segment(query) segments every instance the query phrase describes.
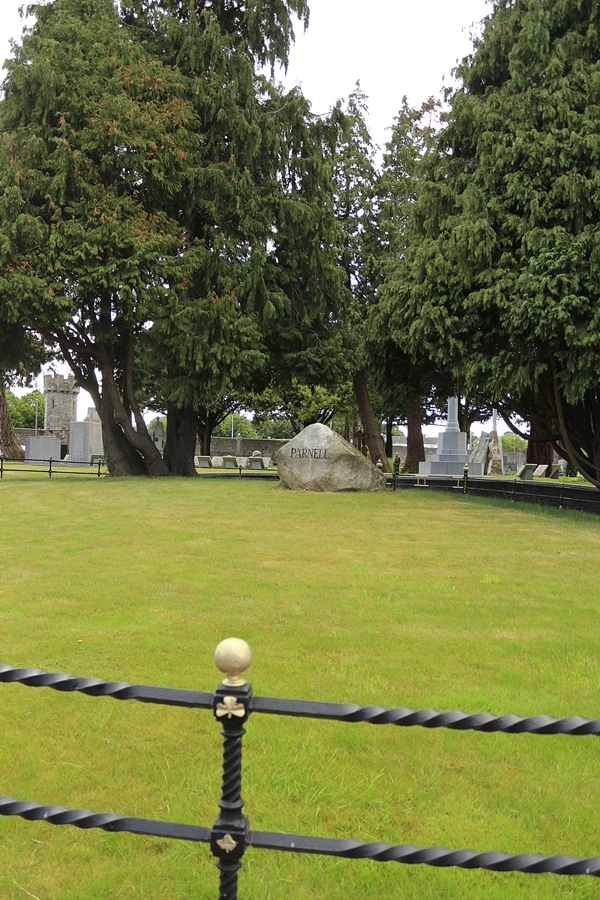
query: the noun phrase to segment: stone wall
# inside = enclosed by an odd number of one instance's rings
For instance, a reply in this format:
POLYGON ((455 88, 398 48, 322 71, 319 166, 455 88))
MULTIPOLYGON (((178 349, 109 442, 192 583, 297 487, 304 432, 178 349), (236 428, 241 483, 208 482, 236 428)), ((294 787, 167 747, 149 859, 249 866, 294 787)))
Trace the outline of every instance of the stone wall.
MULTIPOLYGON (((229 455, 246 457, 251 456, 254 451, 260 451, 263 457, 269 457, 273 458, 278 449, 283 446, 288 442, 284 440, 266 439, 252 439, 216 437, 212 437, 211 442, 211 456, 224 456, 229 455)), ((199 446, 197 448, 197 456, 200 452, 199 446)))

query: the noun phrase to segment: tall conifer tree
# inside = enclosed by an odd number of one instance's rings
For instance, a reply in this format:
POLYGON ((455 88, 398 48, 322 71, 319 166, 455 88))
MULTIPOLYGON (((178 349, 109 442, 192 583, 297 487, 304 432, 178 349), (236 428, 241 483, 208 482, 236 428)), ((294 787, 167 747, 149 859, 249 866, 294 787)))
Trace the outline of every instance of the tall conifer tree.
POLYGON ((600 297, 599 277, 600 207, 598 184, 600 149, 600 7, 591 0, 496 0, 473 52, 457 70, 463 85, 456 91, 416 209, 415 226, 405 260, 399 261, 388 288, 394 311, 393 330, 399 344, 409 353, 426 354, 440 366, 450 366, 467 390, 484 396, 509 414, 514 411, 535 425, 538 435, 553 442, 555 449, 596 485, 600 486, 600 297))
POLYGON ((4 318, 34 330, 68 362, 80 385, 90 392, 100 416, 108 465, 113 474, 166 474, 167 470, 148 433, 135 394, 136 349, 166 296, 166 263, 177 251, 181 238, 178 223, 159 210, 159 199, 174 194, 181 187, 192 109, 184 98, 180 76, 149 57, 122 26, 110 0, 57 0, 49 5, 35 7, 36 22, 9 64, 0 111, 0 294, 4 318))

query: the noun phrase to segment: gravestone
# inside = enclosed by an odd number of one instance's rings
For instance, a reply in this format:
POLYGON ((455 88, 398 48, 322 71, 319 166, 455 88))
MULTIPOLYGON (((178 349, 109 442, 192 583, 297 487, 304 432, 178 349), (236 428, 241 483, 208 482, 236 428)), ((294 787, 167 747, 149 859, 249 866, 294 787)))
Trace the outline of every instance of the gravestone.
POLYGON ((490 452, 487 473, 489 475, 500 476, 504 474, 504 469, 502 445, 498 433, 495 428, 490 435, 490 452))
POLYGON ((475 476, 486 475, 487 471, 490 442, 490 435, 486 432, 482 432, 476 447, 469 459, 469 475, 475 476))
POLYGON ((61 459, 61 443, 60 439, 49 436, 37 436, 25 438, 25 462, 35 464, 47 464, 50 458, 59 463, 61 459))
POLYGON ((93 456, 103 457, 102 424, 95 408, 89 407, 86 418, 81 422, 71 422, 69 442, 69 462, 73 464, 81 464, 90 465, 93 456))
POLYGON ((158 451, 162 454, 164 450, 165 436, 164 426, 160 419, 155 419, 152 423, 150 430, 150 436, 158 451))
POLYGON ((466 447, 466 433, 460 431, 458 420, 458 397, 450 397, 448 401, 448 423, 446 429, 438 435, 438 452, 427 462, 419 462, 419 475, 464 475, 464 465, 469 463, 466 447))
POLYGON ((382 472, 339 435, 323 424, 317 423, 307 427, 276 452, 275 458, 280 479, 285 486, 294 490, 306 490, 324 492, 347 491, 375 491, 385 488, 386 480, 382 472))

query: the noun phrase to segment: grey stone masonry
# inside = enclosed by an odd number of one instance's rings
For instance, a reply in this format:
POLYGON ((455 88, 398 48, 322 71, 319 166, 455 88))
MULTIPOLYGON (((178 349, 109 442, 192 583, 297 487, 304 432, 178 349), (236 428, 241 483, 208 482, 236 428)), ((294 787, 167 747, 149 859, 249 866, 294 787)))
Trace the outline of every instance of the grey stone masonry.
POLYGON ((73 464, 77 463, 90 465, 92 457, 103 456, 102 425, 96 409, 90 406, 86 418, 81 422, 73 421, 70 426, 69 453, 69 462, 73 464))
POLYGON ((44 431, 65 437, 68 435, 71 422, 76 421, 78 388, 75 384, 74 375, 66 376, 50 374, 44 376, 45 411, 44 420, 44 431))

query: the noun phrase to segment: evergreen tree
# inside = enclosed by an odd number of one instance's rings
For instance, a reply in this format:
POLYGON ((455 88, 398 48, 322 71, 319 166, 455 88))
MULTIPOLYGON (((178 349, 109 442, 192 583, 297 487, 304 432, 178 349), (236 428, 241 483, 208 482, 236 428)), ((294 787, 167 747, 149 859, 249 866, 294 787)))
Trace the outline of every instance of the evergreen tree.
POLYGON ((333 251, 332 187, 328 162, 333 124, 312 118, 307 101, 298 90, 286 92, 259 72, 263 63, 286 63, 292 33, 291 14, 308 15, 305 2, 291 0, 277 3, 198 3, 191 7, 168 2, 140 3, 126 12, 126 20, 134 23, 152 51, 185 78, 186 94, 194 109, 196 140, 187 160, 187 176, 178 195, 167 202, 164 211, 181 225, 182 242, 174 262, 169 298, 156 318, 150 336, 159 371, 159 394, 169 414, 165 460, 172 473, 192 475, 196 428, 200 431, 205 453, 225 399, 238 399, 269 384, 301 379, 311 383, 336 380, 341 352, 335 326, 341 281, 333 251))
POLYGON ((166 474, 166 468, 148 433, 136 397, 134 378, 137 347, 166 296, 166 261, 176 253, 180 238, 178 224, 157 210, 159 199, 179 191, 188 142, 191 109, 183 97, 181 77, 149 57, 122 26, 110 0, 56 0, 51 5, 34 7, 36 22, 9 64, 0 111, 0 298, 6 319, 13 323, 24 323, 63 355, 82 386, 90 392, 100 416, 108 465, 113 474, 166 474))
POLYGON ((428 165, 427 178, 417 203, 414 231, 405 261, 399 262, 390 281, 394 333, 400 346, 409 353, 429 356, 439 367, 450 367, 466 391, 481 394, 508 415, 514 411, 593 483, 600 487, 600 282, 598 276, 600 229, 598 180, 600 113, 600 7, 591 0, 497 0, 471 55, 457 69, 463 84, 452 97, 446 125, 428 165))
POLYGON ((276 376, 333 377, 338 357, 334 327, 340 282, 332 246, 331 181, 329 167, 330 125, 311 118, 307 102, 298 91, 285 93, 257 70, 261 64, 287 60, 293 15, 308 16, 305 0, 273 2, 138 2, 125 5, 119 18, 110 0, 59 0, 34 10, 38 21, 11 63, 0 113, 3 134, 0 156, 1 296, 13 321, 24 321, 58 349, 81 385, 91 393, 102 420, 104 447, 113 474, 192 474, 197 420, 207 413, 203 425, 209 436, 221 398, 236 396, 276 376), (151 394, 168 408, 169 422, 164 462, 147 432, 139 404, 151 394))
POLYGON ((409 223, 418 192, 420 164, 433 145, 439 113, 438 106, 431 98, 418 109, 411 108, 404 97, 384 152, 381 174, 377 182, 378 205, 377 226, 379 241, 379 262, 384 281, 370 307, 366 330, 365 347, 374 384, 381 394, 390 419, 397 418, 407 426, 407 452, 402 472, 418 472, 418 464, 426 458, 421 425, 445 414, 445 397, 456 392, 448 371, 441 370, 424 357, 412 358, 400 349, 392 336, 390 301, 385 291, 385 276, 387 271, 405 258, 409 239, 409 223), (442 408, 436 408, 435 397, 442 393, 442 408))
POLYGON ((364 324, 370 306, 374 301, 381 276, 377 222, 378 207, 376 190, 377 170, 375 158, 376 154, 366 123, 367 100, 358 82, 344 109, 345 125, 340 134, 333 159, 333 176, 336 184, 335 211, 339 227, 338 248, 340 263, 345 274, 346 302, 344 319, 348 334, 350 361, 350 375, 369 453, 374 464, 381 460, 384 471, 391 471, 380 432, 381 420, 374 412, 368 380, 367 361, 364 349, 364 324))

